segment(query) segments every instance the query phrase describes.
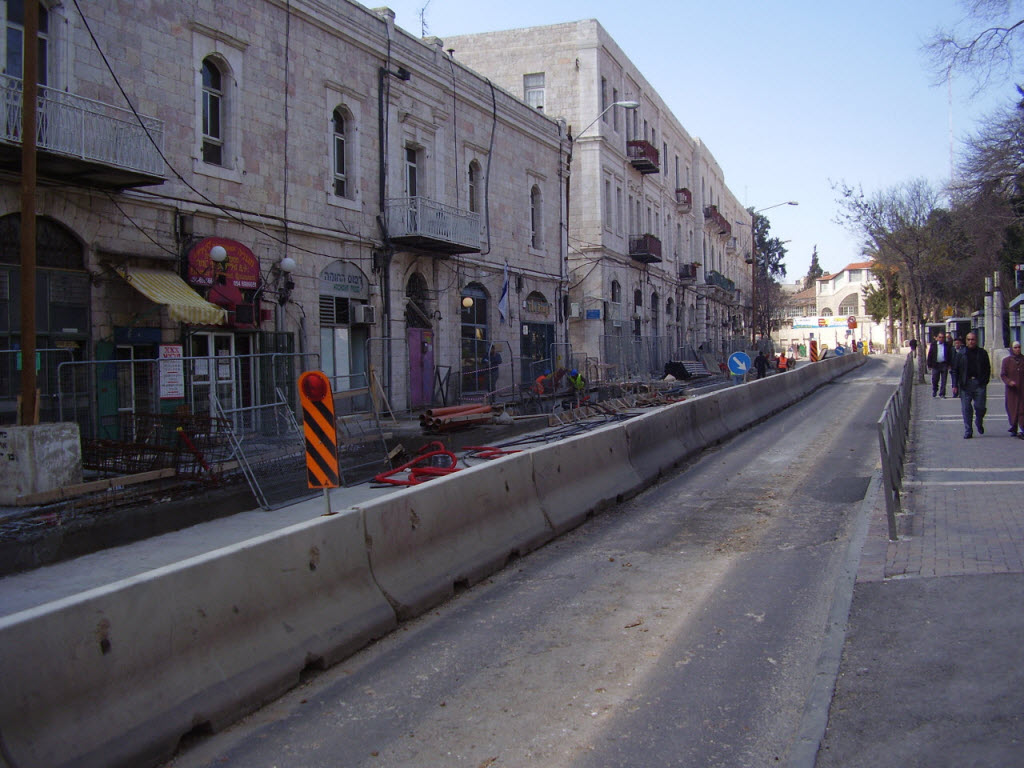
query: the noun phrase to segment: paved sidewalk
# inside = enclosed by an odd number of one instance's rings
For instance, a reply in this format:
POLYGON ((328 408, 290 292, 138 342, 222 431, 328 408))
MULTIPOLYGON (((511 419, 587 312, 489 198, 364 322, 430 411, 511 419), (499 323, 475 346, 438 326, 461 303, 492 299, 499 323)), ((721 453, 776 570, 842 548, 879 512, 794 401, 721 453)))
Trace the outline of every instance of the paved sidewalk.
POLYGON ((964 440, 959 399, 930 397, 930 384, 914 386, 912 423, 897 540, 889 543, 883 498, 878 494, 861 557, 828 726, 817 756, 817 768, 836 766, 1024 766, 1024 441, 1008 436, 1002 384, 997 379, 989 385, 985 435, 964 440))

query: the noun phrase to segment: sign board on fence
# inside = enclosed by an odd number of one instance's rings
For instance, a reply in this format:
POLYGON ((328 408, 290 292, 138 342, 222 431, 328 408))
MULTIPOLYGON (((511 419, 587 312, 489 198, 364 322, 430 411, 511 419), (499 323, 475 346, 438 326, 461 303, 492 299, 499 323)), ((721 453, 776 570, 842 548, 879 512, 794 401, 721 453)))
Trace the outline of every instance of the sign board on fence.
POLYGON ((159 345, 159 399, 181 399, 185 397, 185 390, 183 356, 183 345, 159 345))

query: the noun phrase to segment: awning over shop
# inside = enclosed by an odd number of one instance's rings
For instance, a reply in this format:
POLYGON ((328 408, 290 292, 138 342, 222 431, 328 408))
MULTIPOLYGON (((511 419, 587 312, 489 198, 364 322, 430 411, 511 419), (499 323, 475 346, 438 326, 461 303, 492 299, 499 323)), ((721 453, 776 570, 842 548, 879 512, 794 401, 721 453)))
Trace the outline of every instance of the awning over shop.
POLYGON ((163 270, 156 270, 131 267, 117 267, 118 273, 138 291, 153 301, 167 306, 169 315, 172 320, 193 324, 223 325, 227 320, 227 311, 205 300, 183 281, 177 274, 163 270))

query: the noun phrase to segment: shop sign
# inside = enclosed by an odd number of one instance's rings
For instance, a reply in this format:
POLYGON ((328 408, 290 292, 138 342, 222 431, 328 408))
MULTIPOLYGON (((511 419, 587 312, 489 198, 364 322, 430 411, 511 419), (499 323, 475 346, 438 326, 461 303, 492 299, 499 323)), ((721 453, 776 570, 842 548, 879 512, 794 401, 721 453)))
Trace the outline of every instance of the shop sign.
POLYGON ((224 275, 226 283, 242 290, 253 290, 258 287, 260 275, 259 262, 257 258, 249 248, 239 242, 223 238, 209 237, 203 239, 192 248, 188 255, 188 282, 195 286, 212 286, 217 276, 224 275), (218 245, 222 246, 228 255, 223 263, 219 264, 213 261, 210 256, 211 249, 218 245))
POLYGON ((551 305, 545 298, 531 295, 524 302, 524 309, 529 312, 541 315, 546 317, 551 313, 551 305))
POLYGON ((369 300, 369 293, 367 280, 359 268, 349 262, 335 261, 322 271, 320 277, 320 295, 340 296, 347 298, 369 300))

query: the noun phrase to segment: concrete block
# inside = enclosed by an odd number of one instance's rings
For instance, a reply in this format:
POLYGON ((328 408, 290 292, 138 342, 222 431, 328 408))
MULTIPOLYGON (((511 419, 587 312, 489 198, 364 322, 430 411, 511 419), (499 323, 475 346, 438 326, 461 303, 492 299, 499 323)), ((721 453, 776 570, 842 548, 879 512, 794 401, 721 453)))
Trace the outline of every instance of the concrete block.
POLYGON ((644 486, 644 480, 631 465, 626 431, 623 423, 595 429, 585 434, 530 451, 533 463, 533 479, 542 509, 557 535, 580 524, 591 513, 633 495, 644 486))
POLYGON ((694 410, 689 401, 662 407, 624 422, 627 439, 630 463, 644 484, 649 484, 679 465, 684 460, 700 451, 704 445, 694 425, 694 410))
POLYGON ((82 483, 82 465, 79 426, 75 423, 60 422, 28 426, 6 426, 0 429, 0 505, 16 505, 19 497, 53 490, 60 487, 82 483))
POLYGON ((394 607, 400 619, 412 618, 451 597, 457 585, 469 586, 504 567, 511 557, 532 551, 555 536, 542 512, 533 486, 531 454, 524 452, 472 467, 360 506, 365 522, 370 565, 376 582, 394 607))
POLYGON ((17 766, 81 767, 154 764, 169 757, 182 735, 202 724, 220 729, 297 684, 303 668, 333 664, 396 626, 395 614, 370 577, 361 516, 354 512, 308 522, 114 584, 0 619, 0 678, 5 682, 0 711, 7 751, 17 766))

